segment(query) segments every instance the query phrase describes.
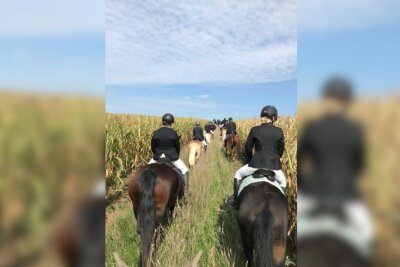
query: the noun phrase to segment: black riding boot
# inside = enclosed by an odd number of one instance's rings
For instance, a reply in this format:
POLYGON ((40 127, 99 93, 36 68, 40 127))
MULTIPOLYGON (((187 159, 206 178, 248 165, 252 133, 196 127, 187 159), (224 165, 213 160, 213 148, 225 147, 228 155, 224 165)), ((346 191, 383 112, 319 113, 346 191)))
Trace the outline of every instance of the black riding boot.
POLYGON ((234 179, 234 194, 228 198, 227 202, 236 210, 238 210, 239 207, 238 198, 239 180, 235 178, 234 179))

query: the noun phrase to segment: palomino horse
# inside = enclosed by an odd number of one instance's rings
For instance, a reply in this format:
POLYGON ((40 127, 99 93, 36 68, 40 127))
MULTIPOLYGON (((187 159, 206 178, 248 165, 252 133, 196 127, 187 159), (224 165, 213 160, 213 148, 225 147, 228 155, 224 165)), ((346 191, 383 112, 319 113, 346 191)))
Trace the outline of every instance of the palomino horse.
POLYGON ((224 141, 226 136, 226 128, 220 128, 220 135, 222 139, 222 141, 224 141))
POLYGON ((142 168, 134 175, 129 184, 128 193, 133 205, 134 214, 137 221, 137 231, 140 236, 140 254, 139 267, 147 267, 152 265, 152 247, 154 235, 161 219, 166 216, 171 216, 178 199, 184 196, 184 184, 183 180, 180 176, 166 160, 164 164, 160 162, 147 165, 142 168))
MULTIPOLYGON (((247 259, 249 267, 283 267, 285 263, 288 223, 288 204, 286 196, 275 187, 267 182, 257 182, 244 187, 239 196, 239 202, 238 223, 245 255, 247 259)), ((274 179, 275 175, 273 171, 259 170, 254 173, 260 173, 269 179, 274 179)))
POLYGON ((193 167, 198 160, 199 160, 202 149, 203 146, 201 141, 194 140, 189 143, 189 167, 193 167))
POLYGON ((211 140, 213 136, 213 134, 212 133, 208 133, 206 132, 204 136, 206 140, 207 144, 210 144, 211 140))
POLYGON ((232 157, 232 159, 235 159, 236 156, 239 148, 239 136, 236 134, 229 134, 227 138, 226 149, 226 155, 232 157))

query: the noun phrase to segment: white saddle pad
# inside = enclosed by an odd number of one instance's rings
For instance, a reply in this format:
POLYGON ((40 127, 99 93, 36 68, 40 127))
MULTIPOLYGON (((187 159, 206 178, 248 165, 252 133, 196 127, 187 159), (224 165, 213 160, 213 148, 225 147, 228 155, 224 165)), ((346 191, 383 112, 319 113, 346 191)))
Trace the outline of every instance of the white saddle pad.
POLYGON ((309 237, 316 236, 323 234, 331 234, 342 240, 348 244, 352 245, 361 255, 369 255, 370 249, 370 244, 363 239, 360 235, 358 230, 353 228, 355 227, 350 224, 346 224, 331 216, 326 215, 319 218, 310 218, 307 216, 303 216, 299 219, 298 217, 297 232, 298 239, 309 237))
POLYGON ((265 177, 261 178, 254 178, 252 175, 245 178, 244 179, 241 183, 238 190, 238 196, 239 196, 243 189, 249 185, 255 183, 266 182, 274 186, 284 195, 286 195, 285 194, 279 183, 276 180, 272 182, 273 181, 271 181, 265 177))

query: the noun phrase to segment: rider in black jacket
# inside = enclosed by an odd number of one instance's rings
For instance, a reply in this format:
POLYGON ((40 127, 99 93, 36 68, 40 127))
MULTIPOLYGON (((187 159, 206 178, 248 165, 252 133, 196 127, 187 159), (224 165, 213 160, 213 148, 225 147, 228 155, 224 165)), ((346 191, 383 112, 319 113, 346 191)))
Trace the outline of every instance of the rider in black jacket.
POLYGON ((237 209, 237 194, 241 179, 253 173, 258 169, 268 169, 274 171, 276 180, 277 180, 282 188, 286 188, 286 179, 281 169, 281 164, 280 159, 283 154, 285 145, 284 140, 284 135, 282 129, 273 125, 273 123, 278 119, 278 113, 276 108, 272 106, 267 106, 262 109, 260 117, 262 121, 261 125, 252 128, 248 136, 245 147, 245 151, 248 163, 237 171, 234 178, 234 195, 227 201, 237 209), (253 148, 255 148, 255 152, 253 156, 253 148))
POLYGON ((193 140, 201 141, 205 149, 207 148, 207 141, 206 143, 205 138, 203 132, 203 128, 201 127, 199 122, 196 122, 196 125, 193 130, 193 140))
POLYGON ((232 117, 229 117, 229 119, 227 123, 226 124, 226 133, 224 143, 225 148, 226 146, 226 145, 229 133, 230 134, 236 134, 236 131, 237 127, 235 121, 234 123, 232 117))
POLYGON ((180 146, 179 137, 176 131, 170 127, 174 121, 174 116, 169 113, 162 116, 162 127, 154 132, 151 141, 151 149, 153 153, 153 158, 149 162, 149 164, 155 163, 161 158, 166 158, 170 160, 175 167, 179 169, 182 173, 184 177, 185 183, 185 193, 188 194, 188 168, 181 159, 179 159, 180 150, 180 146))

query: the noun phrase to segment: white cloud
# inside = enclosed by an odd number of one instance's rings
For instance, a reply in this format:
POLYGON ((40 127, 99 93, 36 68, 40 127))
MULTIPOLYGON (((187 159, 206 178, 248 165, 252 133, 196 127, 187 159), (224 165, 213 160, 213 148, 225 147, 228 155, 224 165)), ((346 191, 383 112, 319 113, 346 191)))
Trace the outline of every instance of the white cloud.
POLYGON ((296 42, 297 21, 295 0, 243 1, 208 1, 204 0, 182 1, 153 1, 149 2, 120 0, 109 0, 107 4, 106 27, 106 60, 107 84, 147 84, 232 82, 245 83, 278 81, 294 79, 296 75, 296 42))
POLYGON ((198 95, 195 97, 200 98, 207 98, 210 96, 206 94, 202 95, 198 95))
POLYGON ((0 27, 0 35, 25 35, 38 34, 43 35, 52 34, 81 33, 91 31, 104 31, 104 2, 96 0, 34 0, 2 0, 0 4, 0 16, 1 20, 0 27))
POLYGON ((400 21, 400 4, 398 0, 323 0, 300 0, 298 4, 299 6, 299 32, 325 32, 339 30, 349 30, 370 27, 400 21))

